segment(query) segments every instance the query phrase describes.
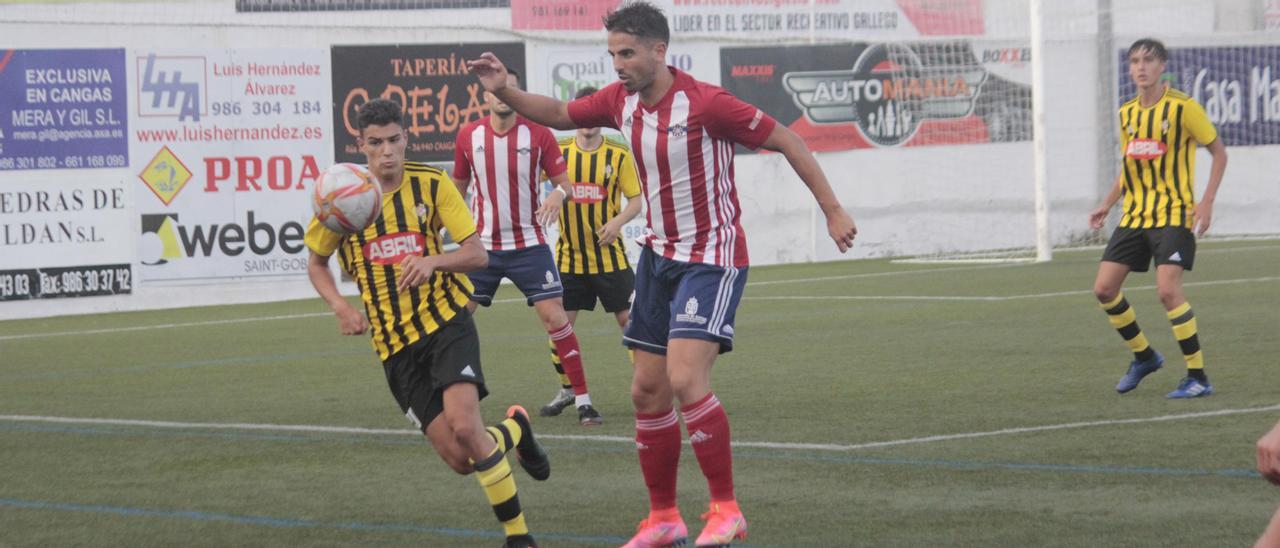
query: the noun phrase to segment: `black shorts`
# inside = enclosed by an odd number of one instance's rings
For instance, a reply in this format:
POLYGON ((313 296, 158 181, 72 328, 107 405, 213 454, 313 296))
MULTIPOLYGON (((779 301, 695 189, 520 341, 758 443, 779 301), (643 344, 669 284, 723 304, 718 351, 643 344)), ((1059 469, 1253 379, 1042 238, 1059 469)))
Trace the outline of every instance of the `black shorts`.
POLYGON ((1101 260, 1125 264, 1134 272, 1147 272, 1153 259, 1157 267, 1166 264, 1179 265, 1189 272, 1193 268, 1197 241, 1191 231, 1185 227, 1166 227, 1146 229, 1138 229, 1118 227, 1110 239, 1101 260))
POLYGON ((615 313, 628 309, 634 288, 635 279, 634 272, 629 268, 608 273, 594 274, 572 274, 560 272, 564 290, 563 302, 565 310, 594 310, 597 298, 603 305, 605 311, 615 313))
POLYGON ((481 400, 488 394, 481 369, 478 334, 470 313, 464 309, 438 330, 402 349, 383 362, 385 374, 390 389, 405 416, 424 432, 433 419, 443 411, 443 388, 458 382, 469 382, 477 385, 481 400))

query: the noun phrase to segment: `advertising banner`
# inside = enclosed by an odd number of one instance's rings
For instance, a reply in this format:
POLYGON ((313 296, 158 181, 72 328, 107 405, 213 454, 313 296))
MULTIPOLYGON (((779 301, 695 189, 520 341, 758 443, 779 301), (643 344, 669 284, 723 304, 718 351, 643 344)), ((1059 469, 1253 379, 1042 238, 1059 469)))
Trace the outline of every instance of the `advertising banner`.
MULTIPOLYGON (((602 40, 600 44, 586 45, 547 45, 531 46, 529 85, 528 90, 564 101, 572 101, 579 88, 590 86, 599 89, 619 80, 606 46, 602 40)), ((720 61, 719 46, 703 42, 675 43, 669 48, 667 63, 690 74, 701 81, 720 85, 720 61)))
POLYGON ((510 0, 308 0, 304 1, 294 0, 236 0, 235 4, 237 12, 295 12, 320 11, 406 10, 415 9, 421 10, 440 9, 493 8, 507 8, 510 4, 510 0))
MULTIPOLYGON (((1172 78, 1171 86, 1190 95, 1203 107, 1227 146, 1246 146, 1280 144, 1280 46, 1238 46, 1232 47, 1170 48, 1165 74, 1172 78)), ((1137 90, 1128 74, 1127 51, 1120 51, 1120 104, 1136 96, 1137 90)))
POLYGON ((0 188, 0 301, 129 293, 132 289, 132 262, 135 250, 130 190, 121 176, 124 170, 8 174, 0 188))
POLYGON ((598 31, 603 29, 603 17, 618 7, 622 0, 511 0, 512 28, 516 30, 575 30, 598 31))
POLYGON ((1029 48, 1001 44, 979 45, 966 40, 919 43, 867 43, 814 46, 727 48, 721 50, 722 86, 747 102, 753 103, 802 136, 812 150, 825 151, 880 147, 943 145, 1030 140, 1031 136, 1029 69, 1029 48))
POLYGON ((950 0, 944 3, 933 0, 657 0, 656 4, 666 13, 673 37, 710 36, 757 40, 764 38, 792 39, 810 37, 820 39, 848 40, 852 35, 862 39, 887 40, 925 36, 967 36, 984 34, 984 14, 982 0, 950 0))
POLYGON ((409 160, 428 162, 452 162, 456 133, 461 126, 488 115, 483 89, 476 77, 467 72, 466 62, 487 51, 493 52, 507 67, 519 71, 526 79, 524 43, 470 43, 448 44, 383 46, 336 46, 332 48, 332 64, 334 71, 332 82, 334 139, 333 144, 334 157, 340 162, 366 163, 366 159, 357 148, 356 111, 371 98, 389 98, 404 105, 408 117, 409 147, 406 153, 409 160))
POLYGON ((63 169, 125 167, 128 143, 127 136, 125 53, 123 49, 62 49, 58 50, 0 50, 0 135, 0 170, 63 169))
POLYGON ((128 59, 135 108, 131 113, 131 168, 135 173, 140 214, 139 277, 144 280, 165 280, 306 274, 307 255, 302 235, 311 216, 309 193, 323 169, 331 164, 329 51, 322 49, 306 50, 132 50, 128 59))

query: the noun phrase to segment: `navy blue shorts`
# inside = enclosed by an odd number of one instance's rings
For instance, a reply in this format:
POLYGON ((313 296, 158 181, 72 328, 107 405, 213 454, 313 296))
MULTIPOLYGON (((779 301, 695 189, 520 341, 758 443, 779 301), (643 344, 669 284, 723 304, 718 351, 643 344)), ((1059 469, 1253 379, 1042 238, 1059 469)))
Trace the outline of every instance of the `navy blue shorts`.
POLYGON ((747 278, 747 268, 725 268, 713 265, 675 261, 659 256, 646 247, 642 249, 636 269, 635 292, 630 313, 630 321, 624 332, 624 346, 665 356, 669 338, 690 338, 719 342, 721 354, 732 350, 736 309, 742 296, 747 278))
POLYGON ((487 268, 467 274, 475 287, 470 299, 486 307, 490 305, 502 278, 509 278, 527 298, 527 303, 531 306, 538 301, 563 297, 563 288, 559 272, 548 245, 535 245, 517 250, 488 251, 489 263, 487 268))

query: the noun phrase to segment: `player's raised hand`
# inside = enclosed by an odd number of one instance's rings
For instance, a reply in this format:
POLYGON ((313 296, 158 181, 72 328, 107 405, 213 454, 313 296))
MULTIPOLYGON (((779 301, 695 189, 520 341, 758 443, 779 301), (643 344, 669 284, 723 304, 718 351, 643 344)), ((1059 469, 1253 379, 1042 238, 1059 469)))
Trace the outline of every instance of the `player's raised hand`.
POLYGON ((1274 428, 1257 441, 1257 469, 1267 480, 1276 485, 1280 485, 1280 422, 1274 428))
POLYGON ((477 58, 467 62, 468 70, 477 76, 483 86, 487 91, 494 92, 506 87, 508 73, 502 62, 492 52, 484 52, 477 58))
POLYGON ((369 329, 369 325, 364 315, 349 305, 345 305, 334 312, 338 318, 340 332, 344 335, 359 335, 364 333, 369 329))
POLYGON ((397 291, 404 291, 410 288, 419 286, 427 282, 431 277, 435 269, 435 262, 426 256, 413 255, 405 258, 401 263, 401 275, 397 283, 397 291))
POLYGON ((1202 236, 1208 229, 1211 223, 1212 217, 1213 202, 1202 202, 1194 206, 1190 213, 1193 220, 1193 225, 1194 231, 1197 237, 1202 236))
POLYGON ((852 247, 857 233, 857 228, 850 214, 842 208, 839 208, 826 214, 829 234, 838 247, 840 252, 844 253, 852 247))

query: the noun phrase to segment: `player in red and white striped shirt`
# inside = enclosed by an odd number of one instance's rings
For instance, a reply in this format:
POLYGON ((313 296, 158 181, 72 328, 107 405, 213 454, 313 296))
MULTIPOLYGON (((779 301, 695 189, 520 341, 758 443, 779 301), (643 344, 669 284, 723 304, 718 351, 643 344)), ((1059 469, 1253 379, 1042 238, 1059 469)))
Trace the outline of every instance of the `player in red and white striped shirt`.
POLYGON ((728 418, 710 386, 710 371, 717 355, 732 348, 734 315, 745 283, 748 263, 732 164, 734 143, 782 153, 816 198, 825 215, 830 235, 842 253, 852 245, 857 229, 840 204, 811 152, 798 136, 755 107, 665 64, 669 31, 665 15, 649 3, 628 2, 606 18, 608 49, 620 80, 589 97, 568 104, 507 86, 504 65, 489 52, 468 64, 488 90, 531 120, 559 129, 602 126, 619 129, 630 145, 648 205, 648 229, 636 274, 635 294, 624 343, 636 350, 632 395, 636 410, 636 445, 650 501, 650 514, 627 547, 666 546, 683 542, 688 532, 676 506, 675 483, 681 440, 679 417, 683 417, 694 451, 712 495, 706 525, 696 541, 697 546, 720 546, 745 536, 747 525, 734 495, 728 418), (673 399, 680 403, 679 415, 673 407, 673 399))
MULTIPOLYGON (((569 186, 565 163, 554 135, 547 128, 520 117, 494 95, 485 93, 491 115, 465 126, 457 134, 452 178, 463 194, 472 186, 471 207, 480 241, 489 254, 489 267, 468 274, 475 288, 467 308, 473 313, 479 305, 489 306, 502 278, 509 278, 524 294, 544 325, 560 357, 562 367, 572 386, 581 425, 588 426, 601 424, 602 418, 592 405, 588 392, 579 344, 563 305, 563 289, 558 269, 544 235, 543 224, 557 219, 569 186), (543 171, 557 187, 547 199, 539 204, 539 173, 543 171)), ((518 75, 509 72, 504 78, 504 84, 514 88, 518 87, 518 75)))

